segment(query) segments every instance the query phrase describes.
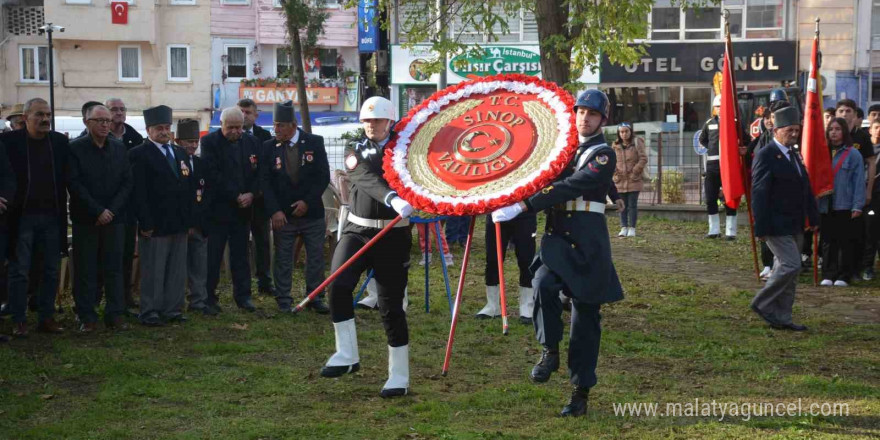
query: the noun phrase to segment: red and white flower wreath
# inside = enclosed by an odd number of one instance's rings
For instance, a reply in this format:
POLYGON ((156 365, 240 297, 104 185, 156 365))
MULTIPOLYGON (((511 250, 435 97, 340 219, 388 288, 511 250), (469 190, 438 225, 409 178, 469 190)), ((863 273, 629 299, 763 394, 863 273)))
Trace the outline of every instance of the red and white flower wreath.
POLYGON ((578 141, 573 110, 574 100, 570 94, 553 83, 529 76, 518 74, 491 76, 461 83, 437 92, 410 111, 408 115, 398 122, 396 135, 386 147, 383 167, 386 180, 395 191, 417 209, 440 215, 479 215, 523 200, 550 184, 566 167, 575 153, 578 141), (437 195, 414 182, 407 166, 408 150, 411 140, 422 125, 445 108, 463 99, 492 93, 499 90, 520 94, 534 95, 555 115, 557 137, 547 158, 538 168, 502 190, 487 194, 470 194, 463 196, 437 195))

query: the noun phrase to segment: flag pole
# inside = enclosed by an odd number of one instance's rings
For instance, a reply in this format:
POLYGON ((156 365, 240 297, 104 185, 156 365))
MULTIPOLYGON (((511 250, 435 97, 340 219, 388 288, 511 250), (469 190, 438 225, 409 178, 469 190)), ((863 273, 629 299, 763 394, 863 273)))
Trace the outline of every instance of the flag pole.
MULTIPOLYGON (((748 221, 750 240, 753 259, 754 272, 757 280, 760 282, 760 273, 758 264, 756 240, 753 227, 754 221, 751 202, 751 183, 745 165, 745 160, 744 156, 740 155, 740 170, 745 190, 745 196, 747 204, 748 221)), ((728 64, 728 61, 733 60, 733 56, 732 45, 729 28, 729 10, 725 9, 723 15, 725 23, 725 48, 728 56, 725 62, 725 69, 730 69, 734 68, 728 64)), ((738 133, 741 132, 741 120, 739 107, 735 97, 736 89, 735 78, 732 70, 729 74, 733 84, 729 85, 734 96, 734 108, 735 120, 738 133)), ((737 144, 737 149, 741 146, 737 144)), ((740 145, 743 140, 740 139, 740 145)))
MULTIPOLYGON (((814 287, 819 287, 818 261, 819 256, 818 253, 818 236, 821 232, 817 230, 813 232, 812 249, 813 247, 812 257, 812 263, 814 287)), ((820 18, 816 16, 815 23, 815 36, 817 51, 820 42, 819 38, 820 30, 819 31, 820 18)), ((815 68, 820 68, 820 62, 817 58, 817 65, 815 68)), ((817 91, 821 89, 821 85, 817 85, 817 91)), ((809 220, 806 221, 809 225, 809 220)), ((820 92, 821 97, 821 91, 820 92)))

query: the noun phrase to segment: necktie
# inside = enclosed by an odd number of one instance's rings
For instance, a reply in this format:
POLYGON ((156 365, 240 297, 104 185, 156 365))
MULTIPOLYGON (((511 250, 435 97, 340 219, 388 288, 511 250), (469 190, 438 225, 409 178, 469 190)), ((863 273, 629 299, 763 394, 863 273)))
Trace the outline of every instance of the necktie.
POLYGON ((190 172, 193 172, 194 174, 194 160, 192 155, 190 155, 189 158, 189 164, 190 172))
POLYGON ((789 158, 792 165, 795 168, 800 176, 801 172, 796 156, 797 153, 792 149, 790 149, 788 153, 789 153, 789 158))
POLYGON ((177 175, 177 170, 175 166, 175 157, 171 149, 170 145, 165 144, 163 146, 165 150, 165 155, 171 168, 173 172, 177 175))

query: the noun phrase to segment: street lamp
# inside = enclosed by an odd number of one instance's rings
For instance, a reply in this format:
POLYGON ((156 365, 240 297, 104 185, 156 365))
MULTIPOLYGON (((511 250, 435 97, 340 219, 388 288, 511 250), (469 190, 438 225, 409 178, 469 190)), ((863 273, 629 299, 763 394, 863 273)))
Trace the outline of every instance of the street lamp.
POLYGON ((55 131, 54 91, 54 72, 53 47, 52 36, 53 32, 65 32, 65 27, 58 25, 56 25, 50 22, 38 28, 40 36, 41 34, 46 33, 48 37, 48 50, 49 72, 49 100, 51 116, 51 129, 55 131))

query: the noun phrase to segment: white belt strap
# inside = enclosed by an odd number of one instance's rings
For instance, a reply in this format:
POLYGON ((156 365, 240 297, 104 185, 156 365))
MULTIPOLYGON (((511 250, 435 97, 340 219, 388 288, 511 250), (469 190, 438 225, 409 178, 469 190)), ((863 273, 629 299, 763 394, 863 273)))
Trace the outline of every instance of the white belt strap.
POLYGON ((708 161, 720 160, 720 155, 716 155, 712 156, 707 156, 706 159, 708 161))
MULTIPOLYGON (((357 216, 350 212, 348 214, 347 220, 354 224, 364 227, 382 229, 392 222, 394 220, 368 219, 357 216)), ((395 224, 394 228, 406 227, 410 225, 409 219, 403 219, 395 224)))
POLYGON ((604 203, 591 201, 586 201, 581 198, 578 199, 567 201, 564 206, 564 210, 567 211, 592 212, 597 213, 604 214, 606 206, 604 203))

